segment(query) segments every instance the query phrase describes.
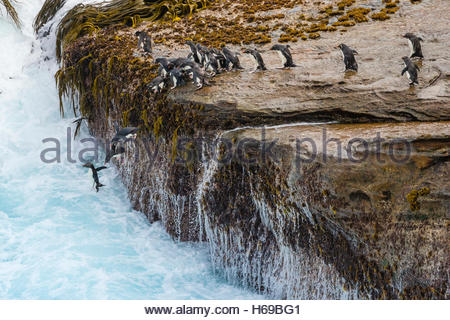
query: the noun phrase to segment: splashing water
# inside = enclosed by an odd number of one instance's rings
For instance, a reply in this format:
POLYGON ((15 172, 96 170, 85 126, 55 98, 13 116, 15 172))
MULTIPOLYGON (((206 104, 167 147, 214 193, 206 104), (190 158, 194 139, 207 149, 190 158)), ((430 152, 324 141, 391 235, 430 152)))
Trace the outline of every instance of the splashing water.
MULTIPOLYGON (((72 163, 67 160, 66 127, 73 126, 70 119, 60 119, 57 94, 53 78, 57 68, 54 58, 54 31, 41 42, 36 40, 31 27, 32 21, 44 1, 23 1, 16 6, 25 28, 19 32, 6 17, 0 16, 0 165, 0 299, 235 299, 257 298, 257 296, 229 285, 213 274, 207 251, 204 245, 174 243, 165 233, 159 224, 150 225, 142 214, 132 211, 124 188, 116 171, 112 168, 100 172, 101 182, 106 185, 98 194, 92 189, 92 174, 78 163, 72 163), (41 141, 50 137, 57 138, 61 143, 61 163, 45 164, 40 159, 41 150, 55 146, 41 141)), ((72 147, 74 159, 83 146, 78 140, 72 147)), ((69 1, 61 11, 69 9, 78 1, 69 1)), ((81 136, 88 136, 85 129, 81 136)), ((61 12, 53 20, 61 18, 61 12)))

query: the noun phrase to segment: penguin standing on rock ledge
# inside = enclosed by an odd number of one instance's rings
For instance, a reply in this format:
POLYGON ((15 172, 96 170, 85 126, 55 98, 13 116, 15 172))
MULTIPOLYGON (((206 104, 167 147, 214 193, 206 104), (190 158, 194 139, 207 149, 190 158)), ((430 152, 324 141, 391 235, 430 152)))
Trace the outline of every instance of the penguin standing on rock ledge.
POLYGON ((184 79, 179 69, 175 68, 174 68, 170 70, 169 75, 170 80, 172 84, 172 87, 169 89, 174 89, 177 87, 182 86, 186 84, 184 79))
POLYGON ((294 64, 292 56, 290 50, 290 46, 288 45, 284 45, 278 44, 273 46, 272 46, 270 50, 275 51, 277 51, 280 56, 281 60, 282 60, 283 68, 297 67, 298 66, 294 64))
POLYGON ((424 40, 423 39, 414 35, 415 34, 410 33, 406 33, 403 37, 407 39, 410 49, 410 58, 415 58, 424 59, 423 55, 420 42, 424 40))
POLYGON ((138 37, 138 50, 142 50, 146 53, 152 53, 152 48, 151 39, 147 32, 143 31, 137 31, 135 34, 136 37, 138 37))
POLYGON ((348 71, 352 71, 357 72, 358 70, 358 65, 355 58, 354 54, 358 54, 356 50, 351 49, 351 48, 344 44, 340 44, 338 47, 340 48, 345 66, 345 68, 344 72, 348 71))
POLYGON ((240 63, 239 59, 236 54, 227 48, 223 46, 222 51, 222 52, 225 57, 227 61, 227 68, 229 68, 229 65, 231 62, 232 66, 232 70, 242 70, 243 68, 240 63))
POLYGON ((253 57, 255 62, 256 68, 256 69, 252 72, 268 70, 266 68, 262 57, 258 50, 254 49, 245 49, 243 52, 247 54, 249 54, 253 57))
POLYGON ((418 78, 418 74, 419 68, 406 56, 402 57, 405 67, 402 71, 401 75, 403 75, 406 73, 407 78, 410 80, 410 86, 414 86, 414 84, 419 84, 417 78, 418 78))

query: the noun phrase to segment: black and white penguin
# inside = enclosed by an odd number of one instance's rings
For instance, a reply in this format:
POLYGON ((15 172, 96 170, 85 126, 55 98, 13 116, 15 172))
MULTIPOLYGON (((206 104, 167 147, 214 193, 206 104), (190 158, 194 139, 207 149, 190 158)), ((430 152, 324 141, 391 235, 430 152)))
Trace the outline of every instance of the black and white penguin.
POLYGON ((151 53, 152 51, 151 37, 149 36, 147 32, 143 31, 137 31, 135 34, 138 39, 138 50, 142 50, 146 53, 151 53))
POLYGON ((174 68, 170 70, 169 75, 170 80, 172 84, 172 87, 169 89, 174 89, 177 87, 185 85, 185 81, 179 69, 175 68, 174 68))
POLYGON ((196 68, 200 68, 202 66, 201 65, 187 58, 175 58, 169 60, 169 66, 168 64, 169 69, 177 68, 181 71, 188 71, 196 68))
POLYGON ((192 69, 188 74, 189 78, 192 79, 193 84, 197 87, 197 90, 200 90, 204 86, 208 86, 210 85, 207 79, 207 76, 201 71, 203 70, 196 69, 192 69))
POLYGON ((228 70, 228 61, 224 55, 222 51, 216 48, 211 48, 211 51, 212 53, 215 57, 219 64, 219 71, 222 69, 228 70))
POLYGON ((228 70, 230 62, 232 65, 232 70, 241 70, 243 69, 241 65, 236 53, 232 52, 232 51, 225 47, 223 47, 222 50, 223 55, 224 55, 228 62, 228 70))
POLYGON ((293 59, 290 50, 289 51, 290 47, 289 45, 284 45, 279 44, 272 46, 270 50, 275 51, 277 51, 280 56, 281 60, 282 60, 283 68, 298 67, 293 63, 293 59))
POLYGON ((258 71, 256 70, 262 70, 260 71, 267 70, 267 68, 266 68, 262 57, 258 50, 254 49, 246 49, 245 48, 244 53, 249 54, 254 58, 255 65, 255 69, 254 72, 258 71))
POLYGON ((212 73, 213 76, 220 73, 220 66, 215 54, 213 52, 209 52, 207 55, 208 61, 205 67, 205 70, 211 73, 212 73))
POLYGON ((357 72, 358 70, 358 65, 357 63, 354 55, 359 53, 344 44, 340 44, 339 47, 341 51, 343 59, 345 66, 345 71, 353 71, 357 72))
POLYGON ((162 76, 157 76, 147 85, 148 89, 152 91, 155 94, 162 92, 166 85, 165 80, 162 76))
POLYGON ((423 55, 420 42, 424 40, 423 39, 414 35, 415 34, 410 33, 406 33, 403 37, 407 39, 410 49, 410 58, 417 58, 424 59, 423 55))
POLYGON ((191 40, 187 40, 185 43, 189 46, 191 51, 192 55, 193 58, 196 63, 200 63, 200 57, 198 53, 197 47, 196 46, 191 40))
POLYGON ((99 190, 99 188, 104 186, 106 185, 101 184, 99 180, 98 173, 100 171, 104 169, 106 169, 108 168, 104 166, 97 168, 95 168, 93 164, 89 162, 85 164, 84 163, 83 167, 89 168, 92 170, 92 174, 94 181, 94 185, 96 189, 97 193, 99 190))
POLYGON ((125 147, 120 144, 121 143, 117 143, 115 144, 111 144, 111 146, 110 148, 106 150, 106 155, 105 159, 104 164, 107 164, 111 159, 116 157, 124 153, 125 153, 125 147))
POLYGON ((197 54, 200 62, 199 63, 200 65, 205 66, 206 62, 205 56, 208 51, 209 51, 208 48, 205 47, 200 44, 197 44, 196 46, 197 50, 197 54))
POLYGON ((415 84, 419 84, 418 81, 418 71, 420 71, 418 67, 411 61, 411 59, 406 56, 402 57, 405 67, 402 71, 401 75, 403 76, 406 73, 407 78, 410 80, 410 86, 412 86, 415 84))
POLYGON ((161 64, 160 65, 158 72, 159 76, 160 76, 165 79, 169 77, 170 68, 168 59, 166 58, 157 58, 156 60, 155 58, 155 63, 161 64))
POLYGON ((120 142, 125 142, 132 139, 136 139, 139 128, 135 127, 130 127, 120 128, 117 124, 113 124, 116 130, 116 134, 110 142, 114 144, 120 142))

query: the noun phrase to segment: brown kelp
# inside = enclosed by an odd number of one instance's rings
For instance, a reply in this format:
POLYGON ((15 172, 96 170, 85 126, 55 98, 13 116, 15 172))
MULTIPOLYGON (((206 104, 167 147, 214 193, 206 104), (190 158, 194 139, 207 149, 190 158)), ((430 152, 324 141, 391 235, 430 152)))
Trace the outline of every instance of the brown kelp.
POLYGON ((53 18, 58 11, 64 6, 67 0, 46 0, 38 14, 35 18, 34 23, 33 21, 33 26, 36 33, 38 32, 40 28, 53 18))
POLYGON ((12 1, 8 0, 0 0, 1 4, 2 3, 6 10, 6 12, 11 18, 18 28, 22 27, 21 26, 21 22, 17 13, 17 12, 12 4, 12 1))
POLYGON ((57 59, 61 61, 63 46, 82 36, 113 25, 124 24, 130 26, 135 26, 142 21, 154 21, 162 19, 163 17, 175 21, 186 15, 190 15, 198 10, 206 7, 212 0, 114 0, 109 2, 89 5, 78 4, 67 13, 61 21, 58 27, 57 40, 57 59))

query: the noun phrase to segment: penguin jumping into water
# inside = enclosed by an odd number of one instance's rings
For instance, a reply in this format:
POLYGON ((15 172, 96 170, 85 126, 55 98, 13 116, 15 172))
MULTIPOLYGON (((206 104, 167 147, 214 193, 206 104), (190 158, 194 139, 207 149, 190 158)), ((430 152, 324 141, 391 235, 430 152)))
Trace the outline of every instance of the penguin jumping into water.
POLYGON ((227 65, 228 70, 229 69, 229 65, 231 62, 232 66, 232 70, 241 70, 243 69, 240 63, 239 59, 235 53, 228 49, 229 48, 224 47, 222 50, 223 55, 224 55, 228 62, 227 65))
POLYGON ((354 55, 359 53, 344 44, 340 44, 339 47, 340 48, 345 66, 345 71, 353 71, 357 72, 358 70, 358 65, 357 63, 354 55))
POLYGON ((267 68, 266 68, 262 57, 258 50, 254 49, 246 49, 245 48, 244 53, 249 54, 254 58, 256 68, 255 69, 253 72, 255 72, 259 70, 262 71, 267 70, 267 68))
POLYGON ((410 58, 417 58, 424 59, 423 55, 420 42, 424 40, 423 39, 414 35, 415 34, 410 33, 406 33, 403 37, 407 39, 410 49, 410 58))
POLYGON ((137 31, 135 34, 136 37, 138 37, 138 50, 142 50, 146 53, 152 53, 152 48, 151 39, 147 32, 143 31, 137 31))
POLYGON ((105 186, 99 182, 98 172, 104 169, 106 169, 108 168, 104 166, 97 168, 95 168, 93 164, 89 162, 85 164, 84 163, 83 167, 90 168, 92 171, 92 173, 94 181, 94 185, 97 192, 99 191, 99 188, 105 186))
POLYGON ((411 60, 411 59, 406 56, 402 57, 405 67, 402 71, 401 75, 403 76, 406 73, 407 78, 410 80, 410 86, 414 86, 414 84, 419 84, 418 81, 418 73, 419 69, 411 60))
POLYGON ((275 51, 277 51, 280 56, 281 60, 282 60, 283 68, 297 67, 293 62, 292 56, 290 50, 289 51, 290 47, 289 45, 284 45, 279 44, 272 46, 270 50, 275 51))

